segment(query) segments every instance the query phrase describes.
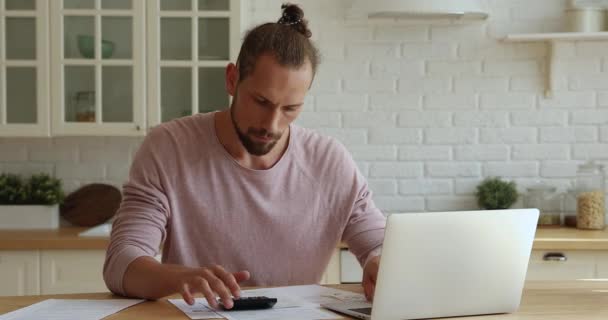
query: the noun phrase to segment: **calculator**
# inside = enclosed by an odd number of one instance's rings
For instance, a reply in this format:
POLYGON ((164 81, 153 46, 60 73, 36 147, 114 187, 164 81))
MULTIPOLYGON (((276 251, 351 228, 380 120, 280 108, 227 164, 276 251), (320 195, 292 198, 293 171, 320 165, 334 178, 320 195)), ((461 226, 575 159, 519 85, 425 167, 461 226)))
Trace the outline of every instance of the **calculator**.
POLYGON ((234 303, 232 309, 226 309, 220 300, 219 304, 222 309, 229 311, 247 310, 251 310, 268 309, 273 307, 277 302, 277 298, 271 298, 264 296, 251 296, 253 297, 248 297, 234 298, 233 301, 234 303))

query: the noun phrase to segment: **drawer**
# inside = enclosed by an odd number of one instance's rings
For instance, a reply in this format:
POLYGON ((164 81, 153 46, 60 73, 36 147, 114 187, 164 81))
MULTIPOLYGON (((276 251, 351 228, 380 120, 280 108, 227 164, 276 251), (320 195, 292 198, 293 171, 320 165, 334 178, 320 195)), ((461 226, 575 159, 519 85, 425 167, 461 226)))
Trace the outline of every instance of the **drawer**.
POLYGON ((589 251, 535 251, 532 252, 529 264, 527 276, 526 280, 566 280, 587 279, 596 277, 596 253, 589 251))

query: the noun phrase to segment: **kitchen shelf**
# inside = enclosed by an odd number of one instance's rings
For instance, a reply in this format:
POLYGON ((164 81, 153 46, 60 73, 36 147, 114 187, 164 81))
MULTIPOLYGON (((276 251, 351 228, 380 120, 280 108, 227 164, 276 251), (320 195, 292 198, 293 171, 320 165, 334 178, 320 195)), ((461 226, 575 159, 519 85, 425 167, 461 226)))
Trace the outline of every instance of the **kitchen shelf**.
POLYGON ((539 33, 517 34, 510 34, 503 38, 504 42, 520 43, 521 42, 547 42, 549 46, 549 58, 547 61, 547 74, 545 94, 546 98, 551 98, 553 95, 553 91, 556 86, 556 80, 554 75, 556 68, 556 61, 555 42, 580 41, 608 41, 608 32, 562 32, 560 33, 539 33))
POLYGON ((554 41, 593 41, 608 40, 608 32, 564 32, 560 33, 541 33, 519 34, 510 34, 505 37, 503 41, 510 42, 531 42, 554 41))

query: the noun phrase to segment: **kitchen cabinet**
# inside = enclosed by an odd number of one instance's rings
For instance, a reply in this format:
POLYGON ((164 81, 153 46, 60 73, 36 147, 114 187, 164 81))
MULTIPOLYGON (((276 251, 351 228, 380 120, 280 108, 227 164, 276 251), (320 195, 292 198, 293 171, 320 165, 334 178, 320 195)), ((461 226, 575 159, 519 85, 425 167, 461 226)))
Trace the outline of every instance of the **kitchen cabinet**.
POLYGON ((229 97, 225 89, 225 66, 236 59, 239 47, 240 23, 240 1, 236 0, 10 0, 0 0, 0 48, 7 48, 0 51, 0 136, 64 136, 68 135, 91 136, 143 136, 148 128, 179 117, 226 108, 229 104, 229 97))
POLYGON ((51 86, 53 94, 53 135, 142 135, 145 127, 144 55, 145 41, 145 0, 135 0, 112 1, 104 0, 65 0, 51 2, 51 28, 52 32, 51 61, 51 86))
POLYGON ((8 251, 0 251, 0 292, 0 296, 54 294, 96 292, 107 292, 108 290, 103 280, 102 271, 105 254, 105 250, 24 250, 8 251))
POLYGON ((104 292, 108 290, 103 280, 102 274, 105 257, 105 250, 42 250, 40 254, 40 294, 54 294, 75 293, 98 292, 104 292))
POLYGON ((148 125, 153 126, 180 117, 223 109, 229 105, 229 97, 225 89, 225 69, 228 63, 236 60, 239 48, 239 36, 240 0, 184 0, 180 1, 170 0, 153 0, 148 2, 148 29, 149 33, 148 56, 148 78, 149 104, 148 125))
POLYGON ((35 295, 40 294, 40 287, 39 274, 40 270, 39 255, 37 250, 29 250, 25 251, 0 251, 0 284, 0 296, 29 295, 35 295))
POLYGON ((49 72, 48 43, 48 10, 49 0, 0 0, 0 136, 48 136, 50 132, 49 118, 50 114, 50 92, 48 86, 49 72))

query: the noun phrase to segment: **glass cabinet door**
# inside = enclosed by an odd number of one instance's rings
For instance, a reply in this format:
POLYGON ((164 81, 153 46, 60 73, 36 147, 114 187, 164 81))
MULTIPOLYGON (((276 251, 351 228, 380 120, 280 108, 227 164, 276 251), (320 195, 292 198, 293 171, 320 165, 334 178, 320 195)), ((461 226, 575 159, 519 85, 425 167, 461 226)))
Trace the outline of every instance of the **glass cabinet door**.
POLYGON ((148 122, 151 126, 177 118, 194 114, 225 109, 229 106, 229 96, 225 88, 225 68, 230 61, 234 62, 238 53, 239 43, 239 0, 153 0, 148 2, 149 39, 148 70, 148 81, 149 101, 148 122))
POLYGON ((53 135, 145 135, 144 43, 145 0, 58 0, 51 2, 51 22, 53 41, 53 74, 56 81, 52 82, 54 94, 53 125, 53 135))
POLYGON ((44 0, 0 0, 0 136, 49 136, 49 116, 50 104, 48 100, 48 41, 46 35, 48 20, 48 2, 44 0))

